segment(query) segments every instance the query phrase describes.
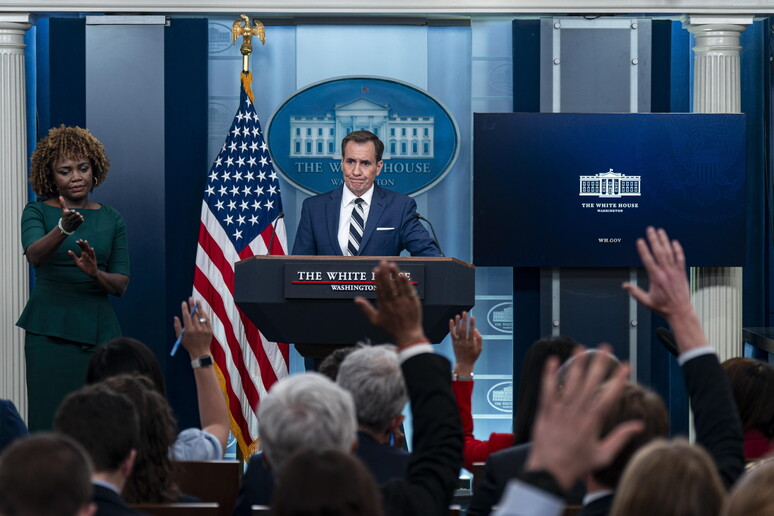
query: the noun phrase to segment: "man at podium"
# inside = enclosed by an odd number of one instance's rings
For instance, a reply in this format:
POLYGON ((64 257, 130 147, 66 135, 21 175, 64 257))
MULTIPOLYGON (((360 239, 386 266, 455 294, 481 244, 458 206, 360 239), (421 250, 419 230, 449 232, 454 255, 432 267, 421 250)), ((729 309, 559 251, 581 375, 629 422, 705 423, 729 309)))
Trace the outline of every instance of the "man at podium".
POLYGON ((303 203, 301 216, 293 248, 293 255, 382 256, 398 256, 405 248, 413 256, 441 256, 441 251, 416 216, 416 202, 408 196, 382 188, 374 183, 383 166, 382 156, 384 148, 383 142, 373 133, 361 130, 350 133, 342 141, 342 155, 341 166, 344 184, 332 191, 308 198, 303 203))

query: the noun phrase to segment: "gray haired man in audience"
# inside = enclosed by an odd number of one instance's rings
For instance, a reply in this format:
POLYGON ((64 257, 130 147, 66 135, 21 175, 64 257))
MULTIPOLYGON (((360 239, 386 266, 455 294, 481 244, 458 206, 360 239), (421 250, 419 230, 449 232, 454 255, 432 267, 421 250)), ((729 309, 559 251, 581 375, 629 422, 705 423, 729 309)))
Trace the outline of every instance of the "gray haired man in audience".
POLYGON ((333 449, 345 452, 351 452, 357 444, 355 410, 354 403, 350 394, 318 372, 294 375, 275 384, 266 398, 260 403, 258 415, 262 445, 266 458, 274 472, 278 473, 291 455, 304 447, 333 449))
POLYGON ((391 445, 391 438, 399 428, 403 420, 402 411, 408 400, 406 388, 395 347, 387 345, 361 348, 348 355, 340 366, 336 382, 351 394, 355 404, 358 426, 358 446, 356 452, 370 470, 378 484, 381 485, 393 478, 401 478, 405 476, 410 458, 408 453, 391 445))

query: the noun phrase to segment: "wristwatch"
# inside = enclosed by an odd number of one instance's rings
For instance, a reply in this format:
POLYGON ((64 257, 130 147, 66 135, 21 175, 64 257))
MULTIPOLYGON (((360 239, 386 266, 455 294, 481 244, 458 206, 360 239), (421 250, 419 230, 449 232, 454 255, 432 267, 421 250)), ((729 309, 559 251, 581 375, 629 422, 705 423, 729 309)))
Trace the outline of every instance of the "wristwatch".
POLYGON ((190 362, 193 369, 199 368, 203 368, 210 367, 214 364, 213 363, 212 357, 209 355, 204 355, 190 362))

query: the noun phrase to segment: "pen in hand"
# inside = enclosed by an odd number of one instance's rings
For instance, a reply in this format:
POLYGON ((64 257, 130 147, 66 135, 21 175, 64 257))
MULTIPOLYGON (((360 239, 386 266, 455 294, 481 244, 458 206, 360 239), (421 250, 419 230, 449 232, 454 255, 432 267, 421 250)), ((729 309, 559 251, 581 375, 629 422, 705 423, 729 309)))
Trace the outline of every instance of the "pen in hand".
MULTIPOLYGON (((177 338, 170 352, 170 356, 174 356, 178 349, 180 345, 185 332, 185 327, 183 327, 181 333, 177 338)), ((198 303, 195 303, 193 308, 190 313, 190 317, 193 317, 197 310, 199 305, 198 303)))

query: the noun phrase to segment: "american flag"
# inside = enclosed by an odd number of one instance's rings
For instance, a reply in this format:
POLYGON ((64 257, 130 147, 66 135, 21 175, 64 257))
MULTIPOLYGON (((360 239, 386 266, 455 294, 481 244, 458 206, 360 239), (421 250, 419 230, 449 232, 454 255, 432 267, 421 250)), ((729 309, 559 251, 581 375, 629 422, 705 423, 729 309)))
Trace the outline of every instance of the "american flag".
POLYGON ((210 170, 203 198, 193 291, 194 298, 202 300, 202 307, 211 314, 214 334, 211 349, 221 384, 227 397, 232 431, 245 458, 254 451, 258 435, 257 413, 259 402, 274 382, 288 374, 288 344, 269 342, 245 315, 236 306, 233 299, 235 262, 256 255, 266 255, 271 241, 273 255, 285 255, 286 235, 283 219, 276 219, 282 210, 280 188, 254 106, 250 89, 251 73, 243 74, 239 108, 223 145, 210 170), (276 234, 272 243, 272 225, 276 226, 276 234))

